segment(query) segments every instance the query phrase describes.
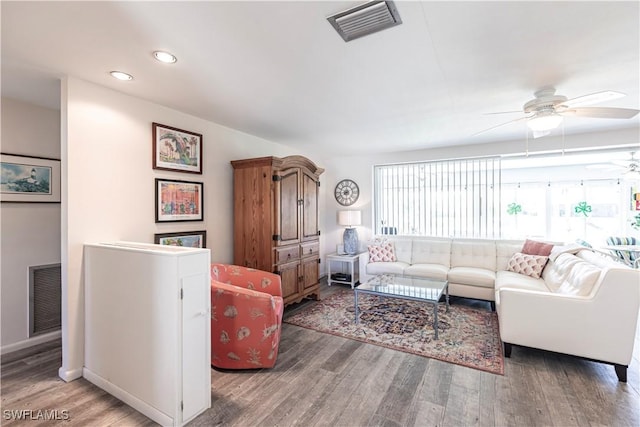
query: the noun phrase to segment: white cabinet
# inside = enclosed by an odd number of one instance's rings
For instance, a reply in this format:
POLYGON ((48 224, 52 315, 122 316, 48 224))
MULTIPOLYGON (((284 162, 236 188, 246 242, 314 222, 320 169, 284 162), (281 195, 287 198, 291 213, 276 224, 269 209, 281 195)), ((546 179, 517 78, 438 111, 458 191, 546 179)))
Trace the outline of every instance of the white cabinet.
POLYGON ((117 242, 110 244, 88 244, 84 246, 85 320, 85 351, 83 377, 162 425, 181 426, 211 407, 210 336, 210 250, 125 242, 117 242))

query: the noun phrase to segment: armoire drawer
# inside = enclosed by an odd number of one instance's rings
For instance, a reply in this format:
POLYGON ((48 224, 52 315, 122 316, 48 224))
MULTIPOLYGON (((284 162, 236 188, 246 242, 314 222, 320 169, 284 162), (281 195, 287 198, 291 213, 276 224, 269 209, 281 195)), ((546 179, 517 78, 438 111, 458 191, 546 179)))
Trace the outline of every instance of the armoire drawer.
POLYGON ((276 255, 275 260, 276 258, 276 264, 280 264, 286 262, 298 259, 300 256, 300 249, 298 245, 294 245, 275 249, 276 255))
POLYGON ((312 242, 301 244, 300 247, 301 256, 306 257, 312 255, 318 255, 319 253, 319 242, 315 241, 317 242, 312 242))

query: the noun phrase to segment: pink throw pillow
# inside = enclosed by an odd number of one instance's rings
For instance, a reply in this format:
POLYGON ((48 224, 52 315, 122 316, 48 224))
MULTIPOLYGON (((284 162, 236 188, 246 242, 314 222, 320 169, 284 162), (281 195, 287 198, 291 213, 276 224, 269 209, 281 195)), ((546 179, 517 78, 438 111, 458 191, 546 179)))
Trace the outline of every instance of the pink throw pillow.
POLYGON ((523 254, 543 256, 548 257, 553 249, 554 245, 542 242, 527 239, 524 244, 522 250, 523 254))
POLYGON ((369 262, 394 262, 397 260, 395 254, 393 245, 388 242, 378 245, 372 245, 368 246, 369 258, 369 262))

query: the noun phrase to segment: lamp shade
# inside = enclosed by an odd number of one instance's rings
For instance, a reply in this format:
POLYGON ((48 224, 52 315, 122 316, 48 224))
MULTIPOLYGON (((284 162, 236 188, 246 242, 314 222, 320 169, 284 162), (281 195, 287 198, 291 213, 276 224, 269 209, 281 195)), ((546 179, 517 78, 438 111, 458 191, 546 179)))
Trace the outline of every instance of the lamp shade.
POLYGON ((553 113, 548 113, 544 114, 540 114, 528 120, 527 124, 530 129, 534 131, 545 131, 557 128, 561 124, 563 119, 560 115, 553 113))
POLYGON ((356 210, 348 210, 350 211, 344 210, 346 211, 338 211, 338 224, 342 226, 346 226, 348 227, 361 225, 361 212, 356 210))

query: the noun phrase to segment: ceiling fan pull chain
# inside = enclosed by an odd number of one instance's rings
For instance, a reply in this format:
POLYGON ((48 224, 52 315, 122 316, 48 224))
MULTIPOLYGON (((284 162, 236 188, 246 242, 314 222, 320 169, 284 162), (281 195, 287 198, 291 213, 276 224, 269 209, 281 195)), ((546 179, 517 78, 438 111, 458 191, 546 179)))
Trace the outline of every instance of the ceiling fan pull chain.
POLYGON ((565 125, 563 120, 562 125, 562 130, 561 128, 562 136, 562 156, 566 155, 565 154, 565 125))

